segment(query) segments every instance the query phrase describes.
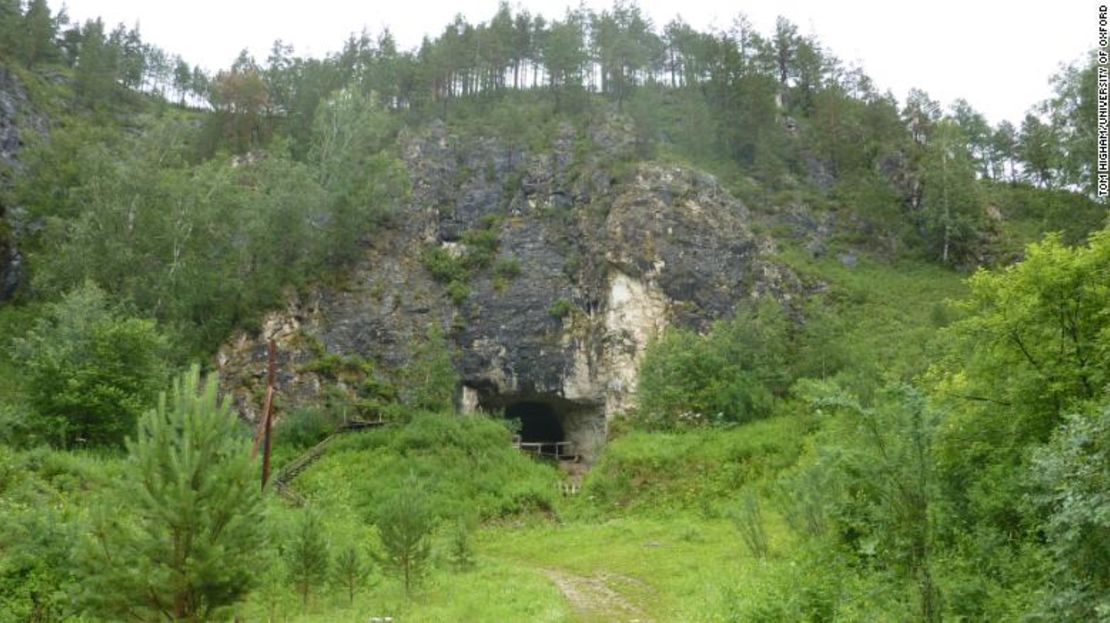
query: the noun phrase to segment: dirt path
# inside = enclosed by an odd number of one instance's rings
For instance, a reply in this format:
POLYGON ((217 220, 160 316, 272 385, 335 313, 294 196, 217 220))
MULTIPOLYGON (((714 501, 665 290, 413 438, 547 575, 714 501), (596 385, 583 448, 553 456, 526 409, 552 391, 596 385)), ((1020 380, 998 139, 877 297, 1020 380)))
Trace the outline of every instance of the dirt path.
POLYGON ((625 597, 612 588, 612 584, 633 580, 607 574, 599 574, 590 577, 574 575, 561 570, 547 569, 541 571, 557 586, 581 621, 588 622, 600 621, 630 623, 652 623, 650 619, 634 604, 625 597))

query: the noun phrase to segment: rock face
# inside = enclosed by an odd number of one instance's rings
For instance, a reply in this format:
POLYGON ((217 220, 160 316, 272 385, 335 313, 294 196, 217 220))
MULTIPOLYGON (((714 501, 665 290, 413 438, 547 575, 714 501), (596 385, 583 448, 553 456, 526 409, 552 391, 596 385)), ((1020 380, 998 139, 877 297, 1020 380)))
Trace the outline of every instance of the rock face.
POLYGON ((17 166, 16 156, 22 144, 22 138, 18 123, 19 117, 28 107, 27 97, 23 89, 16 79, 7 68, 0 67, 0 165, 10 168, 17 166))
MULTIPOLYGON (((26 93, 16 78, 7 68, 0 66, 0 186, 11 183, 11 174, 19 170, 18 153, 23 144, 22 124, 41 130, 43 122, 30 113, 30 107, 26 93)), ((15 229, 11 223, 12 206, 4 205, 0 197, 0 303, 11 297, 18 286, 22 275, 22 257, 16 245, 15 229)))
MULTIPOLYGON (((332 353, 362 355, 388 370, 401 369, 430 324, 438 324, 456 347, 455 365, 462 381, 458 403, 465 409, 520 411, 514 405, 545 405, 569 441, 588 458, 604 438, 607 419, 634 405, 637 373, 647 341, 671 324, 704 330, 765 294, 789 299, 793 276, 767 259, 770 242, 751 234, 747 209, 708 175, 677 166, 634 162, 635 143, 630 126, 616 116, 585 129, 562 126, 547 151, 532 153, 515 150, 495 138, 460 139, 438 123, 402 138, 402 153, 412 180, 411 197, 393 229, 379 232, 345 288, 321 291, 269 320, 267 326, 283 336, 289 362, 309 359, 292 335, 307 335, 332 353), (518 274, 508 277, 489 268, 471 275, 468 294, 456 304, 420 261, 427 249, 439 245, 452 254, 466 253, 466 232, 492 227, 498 240, 495 264, 517 266, 518 274), (297 331, 273 329, 296 324, 297 331)), ((247 380, 239 400, 249 412, 265 356, 261 339, 243 338, 220 354, 226 378, 247 380)), ((307 397, 320 382, 307 373, 288 377, 282 392, 307 397)))

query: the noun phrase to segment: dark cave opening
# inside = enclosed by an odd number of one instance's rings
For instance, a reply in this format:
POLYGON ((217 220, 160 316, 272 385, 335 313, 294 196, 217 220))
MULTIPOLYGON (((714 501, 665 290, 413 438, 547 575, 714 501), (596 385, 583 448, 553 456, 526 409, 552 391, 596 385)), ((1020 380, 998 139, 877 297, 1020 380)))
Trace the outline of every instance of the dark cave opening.
POLYGON ((511 420, 515 419, 521 421, 520 437, 522 442, 560 442, 566 440, 566 434, 559 416, 553 406, 544 402, 532 401, 521 401, 506 405, 504 412, 504 417, 511 420))
POLYGON ((506 393, 499 393, 490 387, 464 385, 464 396, 469 393, 470 410, 494 414, 507 420, 520 422, 514 440, 519 448, 542 457, 563 461, 572 460, 591 460, 605 439, 606 423, 601 404, 593 402, 570 400, 557 394, 531 391, 506 393))

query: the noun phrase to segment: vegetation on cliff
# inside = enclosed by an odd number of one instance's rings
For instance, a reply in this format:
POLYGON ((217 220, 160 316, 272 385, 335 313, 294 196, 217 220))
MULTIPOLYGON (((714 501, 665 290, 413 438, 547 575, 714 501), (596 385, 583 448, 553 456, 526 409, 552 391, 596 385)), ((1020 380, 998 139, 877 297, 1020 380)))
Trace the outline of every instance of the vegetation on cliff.
MULTIPOLYGON (((591 620, 1102 620, 1110 618, 1110 393, 1110 238, 1105 201, 1094 198, 1095 55, 1061 70, 1054 95, 1019 122, 991 126, 963 99, 945 108, 920 90, 900 103, 785 19, 761 34, 740 16, 729 31, 698 32, 679 19, 656 28, 633 3, 549 19, 502 5, 486 23, 457 20, 415 50, 399 50, 390 34, 352 36, 335 55, 307 59, 278 41, 264 63, 246 54, 213 75, 142 40, 137 29, 71 23, 40 0, 0 0, 0 90, 18 84, 21 112, 2 121, 23 131, 17 159, 0 165, 0 276, 19 285, 0 311, 0 620, 200 620, 222 618, 353 621, 388 615, 426 621, 591 620), (701 199, 698 194, 732 195, 714 204, 746 229, 729 251, 789 280, 738 274, 746 299, 691 277, 665 285, 708 300, 717 316, 688 316, 650 343, 639 371, 639 403, 608 422, 608 443, 585 475, 528 458, 511 443, 520 430, 498 413, 457 414, 460 361, 482 340, 461 340, 482 310, 466 303, 487 284, 496 297, 547 284, 498 236, 542 218, 542 234, 597 230, 610 211, 701 199), (377 291, 375 304, 414 316, 448 313, 445 329, 413 334, 400 364, 313 342, 309 360, 282 360, 283 375, 311 374, 320 386, 310 407, 279 396, 274 462, 281 466, 310 451, 314 460, 296 480, 258 491, 247 426, 231 412, 241 386, 222 387, 191 362, 213 362, 234 332, 258 333, 268 314, 298 297, 333 303, 379 269, 396 289, 377 291), (496 184, 506 200, 411 252, 412 266, 367 265, 368 250, 394 249, 419 211, 452 218, 459 205, 413 205, 430 184, 477 197, 496 184), (424 273, 448 304, 400 304, 410 271, 424 273), (550 201, 526 215, 511 202, 542 177, 550 201), (486 160, 461 156, 453 141, 496 153, 486 160), (342 432, 380 416, 388 426, 342 432), (613 206, 610 186, 629 190, 613 206)), ((550 272, 587 292, 600 262, 635 264, 665 243, 648 227, 618 234, 644 256, 610 257, 576 240, 556 239, 550 272)), ((542 306, 538 353, 575 338, 607 302, 551 291, 542 306)))

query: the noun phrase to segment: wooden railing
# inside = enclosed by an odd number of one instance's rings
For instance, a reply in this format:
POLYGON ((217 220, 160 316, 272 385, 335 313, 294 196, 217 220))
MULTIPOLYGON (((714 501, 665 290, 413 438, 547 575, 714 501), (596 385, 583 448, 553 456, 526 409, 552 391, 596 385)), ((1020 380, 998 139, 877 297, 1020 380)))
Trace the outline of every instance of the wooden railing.
POLYGON ((380 420, 369 421, 357 420, 349 420, 341 425, 330 435, 298 457, 282 467, 273 480, 273 485, 277 492, 296 504, 303 501, 288 486, 297 476, 323 455, 328 445, 338 436, 350 432, 387 425, 386 421, 380 420))
POLYGON ((573 443, 568 441, 552 442, 523 442, 518 435, 513 440, 514 446, 520 450, 541 457, 548 458, 552 458, 558 461, 576 461, 580 458, 575 451, 573 443))

